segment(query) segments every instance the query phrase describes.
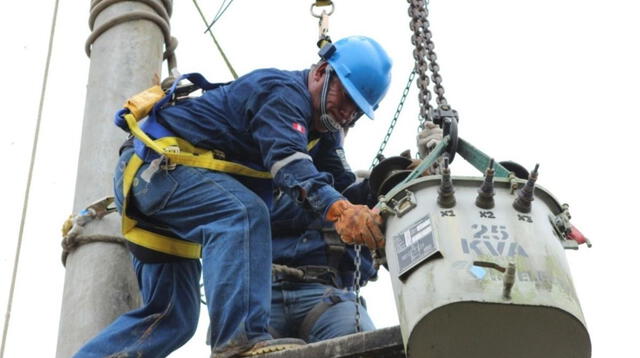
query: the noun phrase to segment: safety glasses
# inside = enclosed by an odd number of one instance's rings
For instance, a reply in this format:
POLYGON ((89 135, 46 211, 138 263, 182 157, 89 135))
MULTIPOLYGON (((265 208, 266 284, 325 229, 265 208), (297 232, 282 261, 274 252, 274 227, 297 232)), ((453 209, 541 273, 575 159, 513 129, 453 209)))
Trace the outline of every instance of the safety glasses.
POLYGON ((361 118, 364 113, 365 112, 361 111, 358 105, 344 88, 340 82, 340 90, 345 101, 354 107, 355 109, 352 113, 346 126, 344 127, 353 127, 358 119, 361 118))

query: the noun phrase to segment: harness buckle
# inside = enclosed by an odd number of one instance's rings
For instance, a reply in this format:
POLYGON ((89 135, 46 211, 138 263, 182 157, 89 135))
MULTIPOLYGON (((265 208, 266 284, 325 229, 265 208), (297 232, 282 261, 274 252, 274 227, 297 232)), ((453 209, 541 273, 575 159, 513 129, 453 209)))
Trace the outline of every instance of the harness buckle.
POLYGON ((212 151, 213 153, 213 157, 216 159, 222 160, 226 160, 226 156, 225 152, 222 151, 217 149, 213 149, 212 151))
MULTIPOLYGON (((160 168, 164 170, 170 171, 175 169, 176 168, 176 164, 171 162, 168 157, 164 156, 161 165, 160 163, 160 168)), ((178 154, 180 153, 180 149, 177 145, 174 145, 164 148, 164 152, 167 153, 178 154)))
POLYGON ((170 98, 165 106, 170 106, 175 104, 185 99, 191 98, 190 94, 200 89, 200 87, 194 84, 178 84, 174 91, 170 93, 170 98))

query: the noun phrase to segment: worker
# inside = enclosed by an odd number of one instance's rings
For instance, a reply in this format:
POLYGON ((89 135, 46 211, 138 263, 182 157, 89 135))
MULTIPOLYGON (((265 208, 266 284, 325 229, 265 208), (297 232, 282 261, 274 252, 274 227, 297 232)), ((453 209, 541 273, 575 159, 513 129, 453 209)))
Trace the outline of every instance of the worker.
POLYGON ((309 154, 313 143, 352 125, 365 113, 370 119, 387 91, 390 83, 391 60, 379 44, 368 37, 354 36, 342 39, 320 50, 321 61, 310 69, 301 71, 287 71, 272 69, 256 70, 228 84, 206 91, 199 97, 178 100, 157 110, 147 121, 156 120, 164 130, 198 148, 210 149, 227 162, 241 164, 244 169, 210 170, 187 165, 171 165, 166 156, 155 157, 139 153, 140 145, 122 150, 114 179, 116 203, 123 217, 133 216, 138 228, 176 237, 182 242, 201 245, 202 260, 169 255, 147 240, 127 237, 142 295, 142 306, 121 316, 79 350, 75 357, 133 356, 164 357, 188 341, 196 330, 199 314, 199 278, 202 273, 211 326, 212 357, 222 358, 253 355, 281 350, 304 342, 293 339, 274 339, 268 330, 271 295, 271 233, 268 207, 274 188, 333 223, 342 240, 350 244, 362 244, 374 249, 384 246, 380 214, 364 205, 354 205, 333 188, 331 175, 316 168, 309 154), (130 193, 125 197, 126 167, 136 156, 144 161, 133 177, 130 193), (270 173, 271 179, 246 175, 247 170, 270 173))
MULTIPOLYGON (((271 212, 271 224, 273 243, 273 261, 276 266, 273 276, 270 328, 273 334, 282 337, 295 337, 311 343, 376 328, 363 303, 356 303, 355 284, 356 259, 359 261, 360 286, 364 286, 368 281, 377 279, 377 267, 374 263, 370 251, 366 247, 357 254, 353 246, 340 241, 331 224, 312 212, 305 211, 288 196, 280 196, 275 199, 271 212)), ((321 155, 313 156, 315 164, 326 171, 340 173, 334 177, 334 187, 353 203, 363 204, 373 207, 377 201, 370 191, 366 170, 357 180, 343 156, 342 141, 344 136, 340 135, 333 141, 325 141, 320 149, 326 152, 336 152, 341 160, 327 161, 332 155, 321 155)), ((417 136, 418 151, 423 159, 442 140, 443 130, 432 122, 425 122, 424 128, 417 136)), ((408 166, 413 169, 420 163, 417 159, 408 166)), ((424 174, 432 174, 435 168, 428 168, 424 174)))
MULTIPOLYGON (((354 261, 357 255, 352 245, 347 245, 341 241, 331 223, 300 205, 288 195, 276 195, 271 209, 272 253, 274 263, 271 306, 270 333, 277 337, 295 337, 310 343, 337 337, 357 332, 356 327, 356 297, 354 291, 355 268, 354 261)), ((325 136, 310 152, 315 165, 323 171, 332 174, 334 188, 339 191, 353 203, 373 205, 374 199, 369 193, 368 179, 356 178, 345 159, 342 144, 344 135, 342 130, 332 135, 325 136)), ((360 254, 360 285, 365 285, 369 279, 375 279, 377 275, 370 251, 365 247, 360 254)), ((359 328, 364 332, 375 328, 363 304, 359 304, 359 328)))
MULTIPOLYGON (((273 334, 283 337, 296 337, 310 343, 355 333, 359 330, 370 331, 375 327, 363 304, 356 303, 355 286, 355 261, 358 254, 360 278, 359 285, 363 286, 371 279, 377 279, 377 270, 374 266, 370 251, 365 247, 357 254, 352 245, 347 245, 340 240, 331 223, 312 212, 306 211, 287 196, 280 196, 275 199, 272 210, 273 262, 276 266, 273 275, 270 328, 273 334), (356 313, 359 318, 356 324, 356 313)), ((326 161, 331 155, 314 156, 315 164, 329 172, 343 173, 334 177, 334 187, 354 203, 372 206, 376 202, 368 189, 368 179, 359 178, 357 182, 343 156, 339 155, 343 160, 326 161)), ((320 150, 342 154, 342 141, 339 137, 333 141, 326 141, 320 150)))

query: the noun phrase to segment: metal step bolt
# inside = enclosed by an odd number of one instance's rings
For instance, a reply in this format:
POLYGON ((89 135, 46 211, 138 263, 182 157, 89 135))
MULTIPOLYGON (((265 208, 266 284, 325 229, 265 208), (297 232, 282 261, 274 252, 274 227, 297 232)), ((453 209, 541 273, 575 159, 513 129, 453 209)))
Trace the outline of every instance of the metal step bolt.
POLYGON ((503 298, 506 299, 511 299, 511 291, 515 283, 515 276, 516 268, 514 263, 509 263, 505 273, 504 272, 503 287, 503 298))

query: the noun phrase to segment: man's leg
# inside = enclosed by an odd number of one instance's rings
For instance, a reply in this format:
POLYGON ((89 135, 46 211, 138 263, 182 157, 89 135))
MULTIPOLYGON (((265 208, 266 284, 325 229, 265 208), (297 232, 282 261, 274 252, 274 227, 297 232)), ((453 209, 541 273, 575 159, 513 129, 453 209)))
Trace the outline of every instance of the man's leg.
MULTIPOLYGON (((315 283, 280 282, 274 285, 274 299, 272 303, 272 313, 271 326, 278 330, 282 330, 288 335, 300 338, 309 343, 356 333, 355 322, 356 311, 355 306, 355 294, 351 291, 337 289, 332 286, 315 283)), ((360 304, 360 326, 362 331, 368 331, 376 329, 365 308, 360 304)))
POLYGON ((233 337, 250 346, 257 342, 272 339, 271 335, 267 332, 271 294, 271 242, 268 210, 262 199, 230 176, 213 173, 218 175, 206 175, 211 184, 219 189, 216 194, 226 208, 218 218, 202 228, 206 238, 203 247, 204 282, 209 311, 212 318, 211 333, 211 344, 213 348, 219 347, 233 337))
MULTIPOLYGON (((185 343, 194 333, 197 326, 200 306, 199 297, 199 281, 201 266, 199 260, 187 260, 179 262, 162 264, 145 264, 133 257, 133 264, 142 296, 143 302, 141 307, 121 316, 85 345, 75 356, 83 358, 104 357, 114 354, 129 353, 133 356, 141 356, 164 357, 185 343)), ((169 202, 177 184, 168 171, 157 171, 149 174, 147 163, 138 173, 131 191, 132 203, 139 212, 152 218, 157 211, 163 209, 169 202), (142 177, 145 170, 149 175, 142 177)), ((123 172, 127 162, 133 153, 132 148, 124 152, 117 165, 114 177, 115 201, 120 211, 124 200, 122 189, 123 172)))
MULTIPOLYGON (((299 298, 299 302, 305 310, 306 314, 299 327, 301 337, 310 343, 356 333, 356 312, 355 295, 353 291, 340 290, 330 286, 315 284, 319 287, 310 287, 308 285, 298 287, 297 294, 299 298), (322 287, 324 291, 320 293, 322 287)), ((361 331, 367 331, 374 330, 375 327, 364 306, 359 304, 359 312, 360 316, 359 321, 361 331)))
POLYGON ((141 290, 143 301, 142 306, 121 316, 85 345, 74 357, 79 358, 101 358, 113 355, 151 357, 165 357, 188 341, 193 335, 197 327, 200 306, 199 291, 200 261, 194 260, 165 264, 144 264, 134 258, 133 263, 141 290))
POLYGON ((272 294, 269 327, 271 334, 275 337, 296 337, 290 328, 288 311, 289 309, 286 304, 285 295, 285 291, 281 282, 272 282, 272 294))
MULTIPOLYGON (((222 346, 232 337, 244 337, 243 349, 249 349, 258 342, 263 345, 272 338, 267 329, 269 316, 271 273, 271 243, 268 211, 263 201, 253 192, 228 174, 190 167, 179 166, 171 171, 159 171, 154 174, 150 182, 156 186, 165 186, 170 194, 166 199, 151 198, 142 187, 134 197, 137 208, 149 208, 148 212, 141 210, 143 214, 149 215, 156 225, 165 226, 179 238, 202 244, 203 276, 211 323, 210 342, 214 348, 222 346)), ((268 349, 279 349, 270 345, 268 349)))
MULTIPOLYGON (((311 331, 308 341, 310 343, 356 333, 356 321, 355 323, 356 312, 355 303, 352 301, 343 301, 333 305, 318 318, 311 331)), ((360 320, 360 331, 370 331, 376 329, 365 307, 359 305, 360 320)))

